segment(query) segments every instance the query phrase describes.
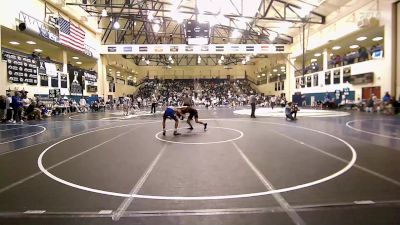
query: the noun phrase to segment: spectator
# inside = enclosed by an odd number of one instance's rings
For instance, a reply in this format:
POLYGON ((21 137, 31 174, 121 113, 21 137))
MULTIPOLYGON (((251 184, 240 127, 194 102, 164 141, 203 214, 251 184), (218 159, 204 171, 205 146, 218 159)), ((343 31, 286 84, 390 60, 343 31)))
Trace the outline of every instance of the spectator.
POLYGON ((27 108, 25 112, 27 118, 29 119, 31 117, 34 119, 38 120, 42 120, 41 111, 40 109, 35 107, 35 103, 33 101, 27 108))
POLYGON ((370 95, 372 96, 370 98, 367 102, 366 112, 374 112, 374 95, 370 95))
POLYGON ((14 117, 14 121, 23 123, 22 116, 23 109, 22 104, 21 93, 19 92, 15 92, 15 94, 12 98, 12 102, 11 105, 13 109, 14 117))
POLYGON ((5 122, 6 120, 6 96, 2 95, 0 95, 0 119, 1 123, 5 122))
POLYGON ((287 119, 293 120, 291 121, 298 119, 296 118, 297 116, 297 112, 292 106, 292 102, 288 102, 285 108, 285 112, 286 118, 287 119), (294 114, 295 116, 292 115, 294 114))
POLYGON ((10 93, 7 93, 6 104, 6 109, 7 113, 6 120, 7 120, 12 123, 14 123, 16 122, 12 119, 14 118, 13 114, 14 110, 13 112, 12 102, 12 98, 10 93))
POLYGON ((384 101, 382 102, 387 104, 391 101, 391 97, 389 93, 387 92, 386 92, 382 100, 384 101))

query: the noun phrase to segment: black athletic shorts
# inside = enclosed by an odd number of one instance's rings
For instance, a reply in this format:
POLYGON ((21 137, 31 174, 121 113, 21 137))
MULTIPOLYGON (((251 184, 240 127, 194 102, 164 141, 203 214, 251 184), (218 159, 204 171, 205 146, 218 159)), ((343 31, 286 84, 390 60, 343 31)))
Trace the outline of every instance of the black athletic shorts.
POLYGON ((198 119, 198 112, 196 111, 191 111, 189 114, 188 119, 191 120, 192 120, 194 116, 195 119, 198 119))

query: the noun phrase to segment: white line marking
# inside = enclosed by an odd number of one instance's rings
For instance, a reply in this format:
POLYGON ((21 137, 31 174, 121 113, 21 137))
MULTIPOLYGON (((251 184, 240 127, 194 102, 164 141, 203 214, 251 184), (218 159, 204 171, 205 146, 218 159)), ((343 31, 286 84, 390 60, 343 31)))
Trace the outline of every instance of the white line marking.
POLYGON ((101 210, 97 213, 100 215, 109 215, 113 213, 113 211, 111 210, 101 210))
MULTIPOLYGON (((8 151, 1 153, 0 152, 0 156, 15 152, 35 146, 48 143, 54 141, 64 138, 64 136, 61 136, 54 139, 30 145, 16 149, 8 151)), ((79 131, 80 132, 84 132, 96 130, 100 128, 105 126, 109 126, 109 125, 117 122, 110 122, 110 124, 104 125, 100 125, 96 127, 85 130, 79 131)), ((74 125, 82 125, 81 122, 81 121, 73 123, 79 123, 74 125)), ((49 128, 48 130, 56 129, 60 128, 58 127, 56 128, 49 128)), ((150 122, 154 122, 152 121, 147 121, 150 122)), ((62 122, 64 121, 59 121, 62 122)))
POLYGON ((356 128, 352 126, 350 126, 350 123, 353 123, 359 121, 369 121, 367 120, 351 120, 353 121, 348 121, 346 124, 347 127, 354 130, 361 132, 366 133, 373 135, 379 136, 392 139, 400 140, 400 137, 396 137, 388 135, 385 135, 373 132, 366 131, 359 129, 356 128))
MULTIPOLYGON (((211 128, 214 129, 222 129, 234 131, 240 134, 239 136, 234 138, 221 141, 205 142, 179 142, 167 140, 163 139, 159 137, 162 133, 162 131, 159 132, 155 134, 155 138, 161 141, 176 144, 194 145, 198 145, 215 144, 224 143, 237 140, 243 137, 244 135, 242 131, 236 129, 223 127, 208 127, 207 129, 211 128)), ((171 130, 167 130, 167 131, 171 131, 174 129, 169 129, 171 130)), ((181 129, 187 129, 185 128, 178 128, 181 129)), ((206 132, 205 130, 204 132, 206 132)))
MULTIPOLYGON (((18 124, 14 124, 16 125, 20 125, 21 127, 12 128, 8 129, 4 129, 0 130, 0 132, 13 130, 26 128, 30 126, 25 126, 21 124, 22 125, 18 124)), ((14 125, 12 124, 7 124, 10 125, 14 125)))
POLYGON ((363 205, 375 204, 375 202, 371 200, 362 200, 360 201, 354 201, 354 204, 363 205))
POLYGON ((38 125, 26 125, 30 127, 34 126, 32 127, 38 127, 43 129, 37 133, 35 133, 35 134, 20 138, 19 138, 12 140, 4 142, 1 142, 0 145, 3 144, 11 143, 16 141, 26 139, 31 137, 36 136, 46 131, 46 128, 42 126, 38 125))
POLYGON ((134 199, 134 195, 136 195, 140 190, 151 173, 155 167, 167 147, 167 144, 165 144, 154 160, 152 162, 146 170, 145 172, 129 193, 131 197, 126 198, 117 209, 112 218, 114 221, 118 221, 132 202, 134 199))
MULTIPOLYGON (((304 221, 289 204, 282 196, 280 193, 276 193, 271 195, 273 196, 273 197, 284 210, 296 225, 303 225, 307 224, 304 221)), ((269 191, 275 190, 274 186, 272 184, 256 167, 248 158, 234 141, 231 142, 237 151, 241 156, 250 168, 251 168, 258 178, 269 191)))
MULTIPOLYGON (((338 160, 346 164, 350 163, 348 162, 350 161, 327 152, 321 149, 316 147, 302 142, 299 140, 286 135, 279 132, 274 131, 270 131, 272 132, 284 137, 285 137, 288 139, 298 143, 303 143, 303 145, 304 145, 314 150, 333 158, 338 160)), ((353 167, 358 169, 375 176, 389 182, 398 186, 400 186, 400 182, 398 181, 376 172, 364 167, 357 164, 354 164, 353 167)))
MULTIPOLYGON (((101 190, 87 187, 70 182, 62 179, 52 174, 43 167, 42 162, 42 158, 44 154, 58 144, 71 139, 75 137, 83 135, 87 133, 91 133, 96 131, 92 131, 80 134, 64 139, 53 144, 44 150, 40 155, 38 159, 38 165, 42 172, 51 178, 65 185, 78 189, 90 192, 107 195, 121 197, 128 197, 132 196, 135 198, 149 199, 160 200, 183 200, 187 201, 192 200, 219 200, 226 199, 245 198, 268 195, 270 194, 287 192, 309 187, 322 183, 326 182, 335 178, 343 174, 352 168, 357 158, 357 154, 353 147, 347 142, 333 135, 320 131, 308 128, 279 123, 257 121, 247 120, 237 120, 233 119, 233 121, 242 122, 246 122, 277 125, 291 127, 311 131, 317 133, 323 134, 327 136, 331 137, 345 144, 350 150, 352 154, 352 158, 349 163, 345 167, 338 171, 326 177, 317 180, 302 184, 284 188, 263 192, 250 193, 244 194, 229 195, 217 196, 197 196, 193 197, 185 196, 167 196, 145 195, 138 195, 140 194, 131 195, 128 193, 121 193, 101 190)), ((225 120, 232 121, 232 119, 212 119, 215 120, 225 120)), ((111 128, 104 128, 98 130, 113 129, 111 128)), ((121 127, 131 125, 122 125, 121 127)))
MULTIPOLYGON (((45 169, 41 161, 39 166, 40 170, 40 171, 27 177, 16 182, 5 187, 0 189, 0 194, 12 188, 29 180, 47 171, 49 174, 48 170, 50 170, 69 161, 86 153, 90 151, 116 139, 128 133, 137 128, 138 127, 135 127, 112 138, 108 140, 94 146, 86 150, 68 158, 45 169)), ((64 141, 76 136, 80 136, 81 134, 77 135, 61 140, 64 141)), ((89 131, 84 133, 85 134, 95 132, 93 131, 89 131)), ((101 130, 112 129, 110 128, 102 128, 101 130)), ((38 157, 42 160, 43 154, 38 157)), ((121 126, 116 126, 119 127, 124 127, 128 125, 123 125, 121 126)), ((94 130, 97 131, 99 130, 94 130)))
POLYGON ((28 210, 23 213, 25 214, 42 214, 46 212, 46 210, 28 210))

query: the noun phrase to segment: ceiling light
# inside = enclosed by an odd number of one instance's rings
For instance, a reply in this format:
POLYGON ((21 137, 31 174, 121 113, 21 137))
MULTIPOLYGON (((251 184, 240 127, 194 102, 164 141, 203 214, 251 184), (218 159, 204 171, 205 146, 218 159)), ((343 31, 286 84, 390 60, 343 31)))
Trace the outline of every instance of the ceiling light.
POLYGON ((238 38, 242 35, 241 34, 236 28, 235 31, 234 29, 231 35, 231 38, 238 38))
POLYGON ((35 52, 42 52, 44 50, 40 49, 34 49, 35 52))
POLYGON ((264 72, 262 75, 263 77, 267 75, 265 74, 264 72))
POLYGON ((342 48, 339 46, 335 46, 331 48, 333 49, 331 50, 338 50, 342 48))
POLYGON ((320 57, 321 55, 321 53, 317 53, 313 55, 316 57, 320 57))
POLYGON ((277 72, 278 70, 277 69, 273 69, 273 72, 277 72))
POLYGON ((120 77, 120 74, 117 74, 118 77, 120 77))
POLYGON ((103 17, 107 17, 108 15, 107 10, 105 9, 103 9, 101 13, 102 18, 103 17))
POLYGON ((257 75, 258 78, 260 78, 260 75, 257 75))
POLYGON ((301 18, 305 18, 308 17, 308 16, 312 10, 312 6, 308 5, 304 5, 301 7, 302 8, 298 10, 298 13, 301 18))
POLYGON ((272 73, 270 73, 269 76, 272 76, 272 73))
POLYGON ((357 45, 351 45, 350 48, 353 49, 359 48, 359 46, 357 45))
POLYGON ((148 20, 151 21, 154 19, 153 12, 152 11, 148 11, 148 20))
POLYGON ((174 9, 171 13, 171 18, 174 20, 179 24, 183 22, 183 15, 176 10, 178 9, 174 9))
POLYGON ((318 60, 316 59, 311 59, 311 62, 316 62, 318 60))
POLYGON ((109 71, 112 71, 111 67, 110 69, 109 67, 109 71))
POLYGON ((272 42, 278 37, 278 33, 272 32, 270 32, 269 35, 269 37, 268 37, 271 42, 272 40, 272 42))
POLYGON ((371 40, 375 41, 379 41, 383 40, 383 37, 376 37, 371 40))
POLYGON ((285 66, 282 66, 279 68, 284 69, 285 69, 285 66))
POLYGON ((363 41, 367 39, 367 37, 362 36, 360 37, 359 37, 355 40, 359 41, 363 41))
POLYGON ((152 28, 153 26, 153 31, 157 33, 158 33, 161 27, 158 23, 157 23, 153 24, 152 28))
POLYGON ((121 72, 119 71, 115 72, 118 74, 121 72))
POLYGON ((83 63, 79 61, 75 63, 79 65, 83 63))
POLYGON ((277 74, 277 76, 280 76, 282 74, 277 74))
POLYGON ((331 53, 330 52, 330 56, 333 56, 335 54, 331 53))
MULTIPOLYGON (((74 58, 72 59, 78 60, 80 58, 76 56, 75 56, 71 58, 74 58)), ((110 70, 111 70, 111 69, 110 68, 110 70)))
POLYGON ((35 45, 37 43, 33 41, 27 41, 26 43, 31 45, 35 45))
POLYGON ((120 27, 120 25, 118 21, 115 21, 113 25, 113 26, 115 29, 119 29, 120 27))
POLYGON ((8 43, 11 43, 9 44, 15 45, 19 45, 21 43, 14 41, 12 41, 8 43))

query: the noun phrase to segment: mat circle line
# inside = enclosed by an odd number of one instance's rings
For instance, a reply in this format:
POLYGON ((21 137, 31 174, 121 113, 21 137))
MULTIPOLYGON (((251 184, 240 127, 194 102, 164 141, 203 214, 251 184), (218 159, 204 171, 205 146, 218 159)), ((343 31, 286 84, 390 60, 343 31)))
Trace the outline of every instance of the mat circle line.
MULTIPOLYGON (((155 138, 161 141, 170 143, 175 144, 194 145, 202 145, 213 144, 217 144, 224 143, 237 140, 243 137, 244 135, 242 131, 236 129, 223 127, 211 127, 211 126, 207 128, 209 129, 213 129, 217 128, 218 129, 222 129, 234 131, 240 134, 238 137, 233 138, 221 141, 203 142, 179 142, 166 140, 159 137, 162 132, 162 131, 159 132, 155 134, 155 138)), ((174 129, 168 129, 170 130, 165 130, 167 131, 171 131, 174 129)), ((187 129, 185 128, 178 128, 181 129, 187 129)))
POLYGON ((94 193, 112 196, 128 198, 129 197, 144 199, 161 200, 180 200, 184 201, 205 200, 214 200, 233 199, 254 197, 286 192, 297 190, 309 187, 329 181, 343 174, 352 168, 355 163, 357 158, 357 154, 354 148, 349 143, 342 139, 331 134, 325 132, 304 127, 272 122, 229 119, 212 119, 215 120, 229 120, 241 122, 246 122, 278 125, 302 129, 325 135, 335 139, 345 144, 350 150, 352 154, 351 159, 347 165, 338 171, 330 175, 317 180, 298 185, 262 192, 230 195, 210 196, 164 196, 150 195, 136 194, 122 193, 100 190, 76 184, 62 179, 54 175, 44 168, 42 161, 45 153, 57 145, 67 140, 90 133, 116 128, 137 125, 154 123, 156 122, 151 122, 134 124, 130 124, 104 128, 79 134, 66 138, 55 143, 46 148, 39 156, 37 161, 39 169, 45 174, 52 179, 65 185, 78 189, 94 193))
POLYGON ((38 127, 43 129, 37 133, 20 138, 14 139, 9 141, 1 142, 0 145, 3 144, 11 143, 16 141, 26 139, 31 137, 36 136, 46 131, 47 129, 45 127, 38 125, 32 125, 28 124, 24 125, 20 124, 8 124, 6 125, 15 126, 25 126, 21 128, 32 127, 38 127))
POLYGON ((400 140, 400 137, 396 137, 388 135, 386 135, 369 131, 365 131, 360 129, 358 129, 350 125, 352 123, 359 121, 391 121, 389 120, 379 120, 369 119, 366 119, 362 120, 354 120, 346 122, 346 126, 351 129, 356 131, 365 133, 369 134, 383 137, 398 140, 400 140))

